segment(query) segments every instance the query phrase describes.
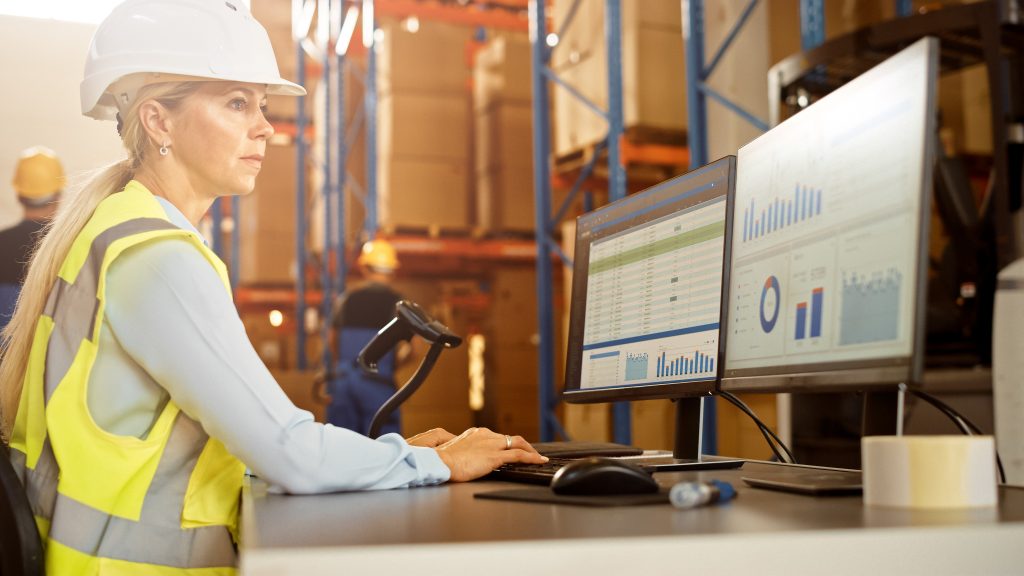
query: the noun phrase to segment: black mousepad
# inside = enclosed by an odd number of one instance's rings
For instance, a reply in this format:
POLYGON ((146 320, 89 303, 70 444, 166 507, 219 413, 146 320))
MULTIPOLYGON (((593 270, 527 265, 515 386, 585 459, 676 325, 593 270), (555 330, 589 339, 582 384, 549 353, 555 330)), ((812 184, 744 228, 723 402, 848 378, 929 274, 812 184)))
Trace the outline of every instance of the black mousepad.
POLYGON ((475 498, 519 501, 554 504, 565 504, 598 507, 631 506, 642 505, 669 504, 668 491, 663 491, 656 493, 620 495, 562 495, 556 494, 547 487, 529 487, 474 493, 475 498))

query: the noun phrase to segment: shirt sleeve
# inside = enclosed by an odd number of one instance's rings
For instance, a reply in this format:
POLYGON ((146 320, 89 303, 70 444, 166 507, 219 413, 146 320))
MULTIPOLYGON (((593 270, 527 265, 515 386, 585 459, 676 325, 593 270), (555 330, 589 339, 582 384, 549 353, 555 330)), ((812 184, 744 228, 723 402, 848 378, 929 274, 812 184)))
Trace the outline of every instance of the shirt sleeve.
POLYGON ((399 434, 387 434, 375 441, 352 431, 315 422, 311 413, 297 408, 286 396, 251 345, 241 321, 216 271, 188 240, 160 239, 129 249, 113 262, 107 277, 106 314, 111 330, 130 356, 166 391, 177 405, 260 477, 289 493, 312 493, 353 490, 382 489, 443 483, 451 474, 434 449, 409 446, 399 434))

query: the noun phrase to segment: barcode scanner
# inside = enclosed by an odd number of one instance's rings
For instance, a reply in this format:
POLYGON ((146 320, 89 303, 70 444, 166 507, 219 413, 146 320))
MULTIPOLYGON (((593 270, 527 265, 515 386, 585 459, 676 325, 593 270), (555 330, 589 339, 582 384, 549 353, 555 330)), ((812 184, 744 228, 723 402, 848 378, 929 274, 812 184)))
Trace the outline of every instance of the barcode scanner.
POLYGON ((458 347, 462 342, 462 338, 451 332, 448 327, 433 318, 415 303, 407 300, 401 300, 396 304, 395 317, 377 333, 358 355, 356 363, 365 373, 374 375, 378 373, 377 363, 400 342, 415 336, 419 336, 431 343, 431 347, 415 372, 406 383, 393 394, 376 412, 371 422, 367 435, 371 438, 377 438, 381 427, 391 414, 396 409, 417 390, 429 374, 443 349, 458 347))

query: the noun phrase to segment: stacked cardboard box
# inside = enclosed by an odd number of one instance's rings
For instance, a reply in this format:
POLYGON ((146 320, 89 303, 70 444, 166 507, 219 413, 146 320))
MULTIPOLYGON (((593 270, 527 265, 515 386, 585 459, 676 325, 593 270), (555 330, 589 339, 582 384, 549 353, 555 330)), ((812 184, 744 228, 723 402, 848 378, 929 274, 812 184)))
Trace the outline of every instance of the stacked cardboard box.
POLYGON ((294 145, 268 145, 265 154, 265 165, 273 168, 262 172, 257 179, 254 191, 239 200, 240 214, 237 223, 240 227, 239 258, 239 277, 242 284, 279 284, 295 282, 294 266, 296 249, 295 238, 295 175, 296 154, 294 145))
MULTIPOLYGON (((486 375, 485 400, 481 422, 496 429, 521 435, 535 441, 539 435, 538 382, 537 310, 535 283, 536 275, 532 266, 497 269, 491 277, 490 292, 491 302, 485 334, 486 338, 485 367, 486 375)), ((556 362, 556 374, 561 375, 560 362, 556 362)))
POLYGON ((433 22, 422 22, 416 32, 409 32, 396 21, 383 21, 381 27, 382 35, 377 45, 378 199, 378 223, 384 227, 442 227, 465 228, 471 224, 469 188, 472 176, 469 163, 470 105, 466 90, 468 79, 466 67, 461 65, 471 33, 470 29, 433 22))
MULTIPOLYGON (((525 35, 511 35, 494 37, 476 55, 473 74, 475 121, 476 212, 478 225, 485 230, 496 232, 532 232, 535 228, 535 194, 533 178, 533 122, 530 44, 525 35)), ((560 209, 567 195, 567 190, 554 189, 551 196, 551 215, 560 209)), ((569 218, 582 212, 582 196, 566 211, 569 218)))
MULTIPOLYGON (((680 4, 677 0, 646 0, 642 2, 622 2, 622 64, 624 125, 667 132, 682 132, 686 125, 685 76, 680 4)), ((552 65, 556 73, 602 109, 608 109, 607 84, 608 61, 604 32, 604 0, 582 0, 571 23, 553 53, 552 65)), ((607 134, 607 123, 565 90, 555 89, 554 94, 555 155, 562 156, 597 143, 607 134)), ((554 28, 559 29, 568 16, 574 0, 555 0, 554 5, 554 28)))
POLYGON ((473 90, 475 121, 475 156, 477 223, 484 228, 492 231, 511 230, 529 231, 534 228, 531 85, 530 78, 530 43, 524 35, 509 35, 492 38, 476 55, 473 72, 473 90))

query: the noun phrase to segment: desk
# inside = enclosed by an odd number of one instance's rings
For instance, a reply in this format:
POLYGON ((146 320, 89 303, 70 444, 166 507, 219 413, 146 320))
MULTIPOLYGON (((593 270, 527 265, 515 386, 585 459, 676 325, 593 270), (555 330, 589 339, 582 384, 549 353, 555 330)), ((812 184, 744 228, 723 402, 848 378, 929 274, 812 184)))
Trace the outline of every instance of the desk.
POLYGON ((850 574, 999 574, 1024 572, 1024 489, 1001 487, 999 508, 967 511, 920 512, 863 507, 859 496, 816 498, 746 487, 739 477, 773 470, 777 464, 749 461, 739 470, 656 474, 663 486, 686 480, 724 479, 733 483, 740 495, 729 504, 681 511, 667 505, 603 508, 473 499, 476 492, 515 487, 507 483, 485 481, 403 490, 303 496, 270 495, 261 481, 253 479, 243 494, 240 572, 244 575, 381 574, 613 574, 692 574, 762 572, 850 574))

